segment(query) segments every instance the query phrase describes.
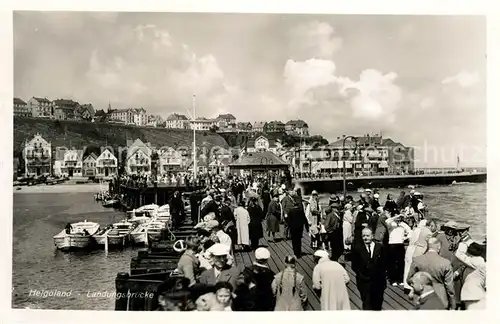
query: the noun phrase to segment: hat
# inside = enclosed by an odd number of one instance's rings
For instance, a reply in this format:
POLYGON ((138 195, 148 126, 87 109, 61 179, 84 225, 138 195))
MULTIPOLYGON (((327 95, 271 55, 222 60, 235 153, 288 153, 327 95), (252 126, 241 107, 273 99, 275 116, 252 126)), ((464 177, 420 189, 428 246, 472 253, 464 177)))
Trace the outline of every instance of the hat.
POLYGON ((286 185, 284 184, 282 184, 281 187, 281 189, 285 190, 286 189, 286 185))
POLYGON ((363 205, 358 205, 356 209, 360 211, 361 210, 363 209, 363 205))
POLYGON ((262 259, 266 260, 270 258, 270 253, 268 249, 261 247, 257 249, 256 249, 255 253, 255 257, 257 260, 261 260, 262 259))
POLYGON ((226 189, 221 188, 220 191, 221 193, 225 193, 226 191, 226 189))
POLYGON ((352 207, 352 205, 348 203, 348 204, 345 205, 345 209, 351 209, 352 207))
POLYGON ((318 250, 314 252, 314 256, 322 258, 329 258, 329 255, 327 251, 323 250, 318 250))
POLYGON ((318 195, 318 192, 315 190, 313 190, 311 194, 312 195, 318 195))
POLYGON ((416 196, 420 196, 422 194, 419 192, 415 192, 415 190, 413 194, 416 196))
POLYGON ((206 228, 210 230, 219 226, 219 222, 217 220, 211 219, 213 220, 209 220, 206 225, 206 228))
POLYGON ((331 195, 329 199, 332 201, 337 201, 339 198, 334 194, 332 195, 331 195))
POLYGON ((377 207, 377 211, 379 212, 383 212, 384 208, 382 206, 378 206, 380 207, 377 207))
POLYGON ((230 249, 228 245, 219 243, 217 243, 213 245, 206 251, 215 256, 220 256, 229 255, 230 251, 230 249))
POLYGON ((372 190, 370 189, 365 189, 365 192, 370 192, 371 194, 372 190))
POLYGON ((374 196, 374 198, 379 198, 379 194, 375 193, 374 196))
POLYGON ((415 192, 415 191, 413 188, 411 191, 410 189, 410 194, 414 194, 415 192))

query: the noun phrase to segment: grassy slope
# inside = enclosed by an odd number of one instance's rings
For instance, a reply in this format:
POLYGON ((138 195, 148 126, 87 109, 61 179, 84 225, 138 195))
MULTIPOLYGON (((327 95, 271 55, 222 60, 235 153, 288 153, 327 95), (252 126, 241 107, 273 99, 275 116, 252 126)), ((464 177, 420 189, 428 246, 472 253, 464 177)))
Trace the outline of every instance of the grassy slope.
MULTIPOLYGON (((43 138, 51 142, 53 148, 60 146, 82 149, 87 146, 103 146, 107 145, 115 147, 122 146, 126 146, 127 139, 134 140, 138 138, 145 142, 149 142, 156 148, 163 146, 177 147, 182 146, 191 146, 193 139, 193 132, 189 130, 176 130, 161 128, 152 128, 129 126, 113 124, 66 121, 59 121, 30 118, 20 118, 16 117, 14 120, 14 156, 18 156, 26 139, 30 139, 37 133, 41 134, 43 138)), ((227 142, 220 135, 207 132, 197 132, 197 145, 205 144, 210 147, 215 146, 228 147, 227 142)))

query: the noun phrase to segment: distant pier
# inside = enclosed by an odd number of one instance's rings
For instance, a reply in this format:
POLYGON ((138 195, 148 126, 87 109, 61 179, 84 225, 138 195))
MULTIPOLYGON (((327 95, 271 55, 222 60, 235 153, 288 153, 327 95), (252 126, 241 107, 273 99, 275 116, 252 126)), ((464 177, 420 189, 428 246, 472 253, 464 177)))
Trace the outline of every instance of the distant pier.
MULTIPOLYGON (((424 186, 439 185, 449 185, 454 182, 459 183, 463 182, 480 183, 487 182, 487 172, 479 172, 477 173, 457 173, 435 174, 411 175, 390 175, 368 176, 361 176, 355 177, 351 175, 346 177, 346 184, 347 190, 351 191, 360 188, 395 188, 406 187, 410 185, 424 186)), ((343 190, 343 178, 339 177, 325 178, 307 178, 297 179, 293 181, 296 186, 302 187, 303 193, 307 195, 314 190, 326 193, 335 193, 343 190)))

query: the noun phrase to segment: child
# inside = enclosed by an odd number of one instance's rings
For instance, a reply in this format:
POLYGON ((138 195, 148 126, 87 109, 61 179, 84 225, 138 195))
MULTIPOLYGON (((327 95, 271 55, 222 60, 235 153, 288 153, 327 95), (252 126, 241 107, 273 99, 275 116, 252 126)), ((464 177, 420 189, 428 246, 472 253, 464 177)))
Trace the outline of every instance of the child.
POLYGON ((218 282, 215 286, 215 305, 211 309, 211 311, 232 311, 233 288, 231 284, 227 282, 218 282))

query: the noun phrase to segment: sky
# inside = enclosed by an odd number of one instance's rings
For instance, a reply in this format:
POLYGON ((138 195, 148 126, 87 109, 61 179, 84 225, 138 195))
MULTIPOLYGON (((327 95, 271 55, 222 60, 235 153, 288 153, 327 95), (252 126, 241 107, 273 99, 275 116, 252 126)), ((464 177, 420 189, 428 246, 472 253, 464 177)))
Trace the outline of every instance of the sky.
POLYGON ((211 118, 224 113, 231 113, 240 121, 282 120, 303 119, 309 124, 311 134, 320 134, 331 142, 343 135, 381 134, 405 145, 416 147, 416 167, 438 167, 455 166, 458 154, 462 166, 486 166, 486 18, 478 16, 280 15, 266 14, 69 12, 14 12, 14 96, 27 100, 33 96, 46 97, 50 99, 69 98, 84 103, 92 103, 96 109, 117 108, 144 107, 148 112, 166 117, 173 112, 184 113, 192 107, 192 93, 196 94, 196 115, 211 118))

